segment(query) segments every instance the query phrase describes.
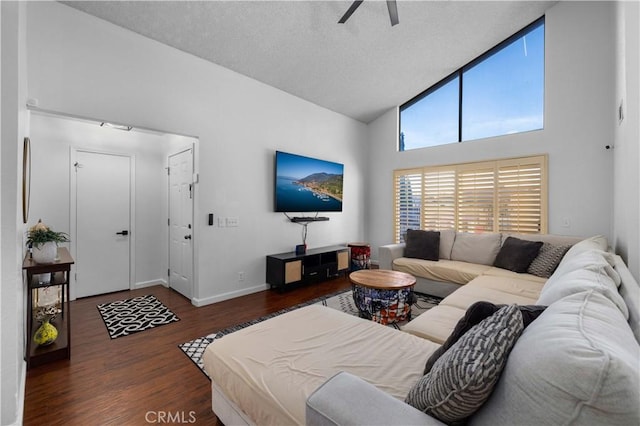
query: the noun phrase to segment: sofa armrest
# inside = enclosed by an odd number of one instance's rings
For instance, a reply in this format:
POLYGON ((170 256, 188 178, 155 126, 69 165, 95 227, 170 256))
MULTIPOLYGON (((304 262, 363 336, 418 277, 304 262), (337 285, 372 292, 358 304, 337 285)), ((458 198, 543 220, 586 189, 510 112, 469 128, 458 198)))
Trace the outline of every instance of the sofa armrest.
POLYGON ((392 270, 393 261, 398 258, 403 257, 404 251, 406 244, 404 243, 398 243, 396 244, 392 244, 380 246, 378 250, 379 264, 379 269, 385 269, 392 270))
POLYGON ((309 396, 306 405, 306 425, 314 426, 341 425, 435 425, 445 425, 439 421, 382 391, 354 375, 344 372, 340 372, 328 380, 309 396))

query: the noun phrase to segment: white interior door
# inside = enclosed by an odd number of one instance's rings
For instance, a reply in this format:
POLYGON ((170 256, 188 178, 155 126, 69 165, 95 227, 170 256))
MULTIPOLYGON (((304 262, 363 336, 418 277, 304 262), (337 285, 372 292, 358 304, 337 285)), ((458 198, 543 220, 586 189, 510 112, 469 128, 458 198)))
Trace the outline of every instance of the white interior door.
POLYGON ((81 151, 76 151, 75 174, 75 216, 76 220, 75 237, 76 282, 75 287, 76 297, 83 297, 123 290, 130 288, 131 188, 131 176, 132 160, 130 156, 81 151))
POLYGON ((169 234, 169 286, 188 298, 192 298, 193 240, 193 228, 192 223, 193 201, 193 157, 192 148, 179 153, 169 156, 169 223, 170 227, 169 234))

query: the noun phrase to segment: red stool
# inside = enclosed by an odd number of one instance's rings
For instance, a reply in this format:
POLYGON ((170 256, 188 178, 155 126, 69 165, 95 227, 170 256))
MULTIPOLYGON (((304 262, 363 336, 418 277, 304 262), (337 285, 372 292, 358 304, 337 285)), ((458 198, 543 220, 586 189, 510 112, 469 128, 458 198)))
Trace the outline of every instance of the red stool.
POLYGON ((355 271, 363 269, 370 269, 370 245, 366 243, 351 243, 347 245, 351 251, 351 270, 355 271))

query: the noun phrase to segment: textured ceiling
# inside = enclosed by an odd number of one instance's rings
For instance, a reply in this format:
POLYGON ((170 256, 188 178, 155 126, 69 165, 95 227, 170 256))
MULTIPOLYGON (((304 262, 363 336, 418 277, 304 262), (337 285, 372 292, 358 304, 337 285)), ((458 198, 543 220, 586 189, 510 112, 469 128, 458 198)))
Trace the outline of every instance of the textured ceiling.
POLYGON ((556 2, 546 1, 398 1, 399 25, 391 27, 385 1, 366 0, 345 24, 336 24, 352 1, 77 1, 63 3, 163 43, 220 65, 332 110, 366 123, 370 122, 389 109, 406 101, 544 14, 545 10, 556 2))

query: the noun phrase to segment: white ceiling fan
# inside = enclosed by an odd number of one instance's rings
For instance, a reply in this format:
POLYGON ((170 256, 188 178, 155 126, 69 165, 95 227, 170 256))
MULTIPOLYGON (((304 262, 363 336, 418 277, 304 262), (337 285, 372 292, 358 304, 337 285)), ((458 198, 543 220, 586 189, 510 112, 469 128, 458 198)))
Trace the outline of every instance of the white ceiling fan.
MULTIPOLYGON (((399 21, 396 0, 387 0, 386 2, 392 26, 398 25, 399 21)), ((346 22, 349 18, 355 11, 363 2, 365 0, 356 0, 351 4, 349 8, 338 22, 342 24, 346 22)))

